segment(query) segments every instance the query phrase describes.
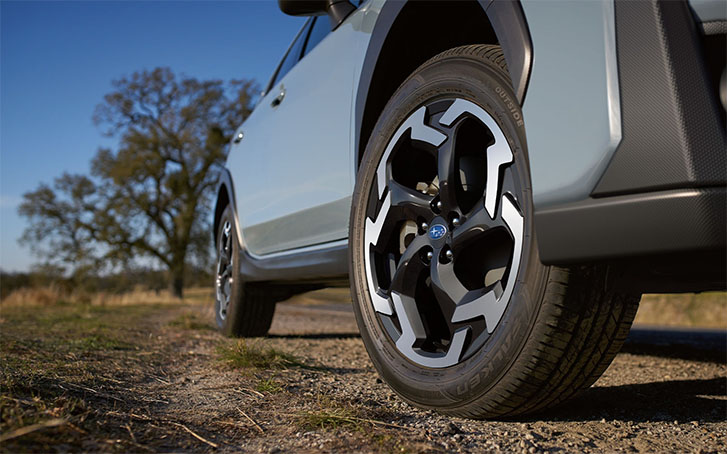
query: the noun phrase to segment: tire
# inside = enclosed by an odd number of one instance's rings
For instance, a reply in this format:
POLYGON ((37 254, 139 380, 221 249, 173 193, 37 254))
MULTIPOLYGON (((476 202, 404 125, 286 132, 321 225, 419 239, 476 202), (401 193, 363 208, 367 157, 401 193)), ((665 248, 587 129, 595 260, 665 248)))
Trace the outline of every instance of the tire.
POLYGON ((272 294, 259 287, 244 282, 239 272, 241 253, 240 245, 235 227, 232 209, 228 205, 221 216, 217 236, 217 258, 215 291, 215 312, 217 328, 225 335, 235 337, 254 337, 265 336, 271 326, 277 299, 272 298, 272 294))
POLYGON ((529 166, 522 115, 511 86, 500 47, 474 44, 445 51, 423 64, 399 87, 384 109, 370 137, 357 178, 350 221, 350 272, 355 314, 368 354, 383 380, 408 403, 450 415, 477 418, 508 417, 538 411, 557 404, 590 386, 606 369, 626 339, 640 296, 615 293, 606 267, 554 267, 541 264, 534 230, 529 166))

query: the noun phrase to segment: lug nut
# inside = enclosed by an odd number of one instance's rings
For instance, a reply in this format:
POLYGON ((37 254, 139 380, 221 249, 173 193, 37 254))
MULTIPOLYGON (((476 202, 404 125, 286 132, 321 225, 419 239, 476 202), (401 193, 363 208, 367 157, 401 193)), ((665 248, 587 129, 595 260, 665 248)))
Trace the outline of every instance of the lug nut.
POLYGON ((456 227, 460 225, 460 219, 458 218, 454 218, 452 221, 452 225, 456 227))
POLYGON ((436 208, 439 210, 441 210, 443 205, 442 204, 441 200, 438 200, 436 204, 436 208))
POLYGON ((425 222, 424 221, 421 225, 421 230, 425 232, 427 231, 429 227, 427 223, 425 222))
POLYGON ((452 250, 448 249, 445 252, 445 256, 450 262, 453 258, 453 254, 452 250))
POLYGON ((426 254, 426 257, 427 261, 431 261, 433 257, 433 253, 432 251, 428 251, 426 254))

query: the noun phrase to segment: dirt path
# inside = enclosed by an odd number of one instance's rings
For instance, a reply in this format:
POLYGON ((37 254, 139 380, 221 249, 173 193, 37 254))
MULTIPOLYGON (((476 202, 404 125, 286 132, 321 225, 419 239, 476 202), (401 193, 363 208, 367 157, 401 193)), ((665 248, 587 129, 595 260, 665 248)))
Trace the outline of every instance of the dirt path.
POLYGON ((279 304, 270 338, 241 342, 223 338, 211 329, 211 308, 203 302, 95 307, 66 305, 36 310, 3 307, 0 320, 2 355, 1 394, 2 432, 0 448, 6 452, 32 451, 205 452, 488 452, 727 452, 727 371, 724 334, 717 332, 689 334, 639 329, 596 386, 560 409, 525 420, 489 422, 447 418, 415 409, 399 399, 378 378, 366 355, 350 310, 336 303, 299 298, 298 304, 279 304))

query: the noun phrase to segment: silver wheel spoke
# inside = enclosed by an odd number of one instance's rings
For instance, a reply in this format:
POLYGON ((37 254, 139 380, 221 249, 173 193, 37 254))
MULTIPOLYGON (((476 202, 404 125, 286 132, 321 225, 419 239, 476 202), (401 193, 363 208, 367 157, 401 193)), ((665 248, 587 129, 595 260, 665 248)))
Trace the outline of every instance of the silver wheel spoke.
POLYGON ((219 307, 218 313, 223 320, 226 318, 234 275, 234 270, 232 256, 232 226, 230 222, 226 221, 222 228, 218 258, 216 282, 216 296, 219 307))

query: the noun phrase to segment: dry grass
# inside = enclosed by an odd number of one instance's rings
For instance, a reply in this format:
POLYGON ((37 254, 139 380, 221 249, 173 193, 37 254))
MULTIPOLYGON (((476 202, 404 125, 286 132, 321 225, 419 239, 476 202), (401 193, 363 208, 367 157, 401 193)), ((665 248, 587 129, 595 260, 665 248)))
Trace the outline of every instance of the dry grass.
MULTIPOLYGON (((59 287, 50 286, 41 288, 25 288, 16 290, 0 300, 0 311, 11 308, 40 307, 48 307, 80 304, 94 306, 124 306, 145 304, 149 305, 211 302, 215 296, 210 288, 186 289, 184 299, 175 298, 168 290, 156 291, 140 289, 125 293, 117 294, 104 292, 92 293, 81 291, 65 291, 59 287)), ((644 325, 654 325, 727 329, 727 292, 708 292, 703 294, 644 295, 634 323, 644 325)), ((344 288, 330 288, 307 293, 292 298, 289 302, 306 305, 350 303, 349 290, 344 288)), ((214 329, 213 325, 198 315, 189 313, 181 315, 169 325, 190 330, 205 330, 214 329)))
POLYGON ((636 324, 683 327, 727 329, 727 292, 708 292, 700 294, 678 294, 660 295, 648 294, 643 296, 634 323, 636 324))
POLYGON ((360 429, 362 424, 363 418, 358 417, 356 412, 352 409, 347 407, 336 407, 312 411, 305 411, 300 413, 298 417, 298 425, 301 430, 314 430, 321 429, 325 430, 336 429, 340 427, 348 427, 356 429, 360 429))
POLYGON ((308 367, 293 355, 264 345, 264 340, 250 341, 243 339, 231 342, 225 342, 217 347, 217 352, 220 360, 225 364, 233 368, 261 370, 279 369, 283 369, 291 367, 308 367))
POLYGON ((413 430, 409 427, 383 421, 382 419, 392 419, 389 413, 385 408, 373 413, 362 406, 349 401, 341 401, 322 394, 318 394, 316 402, 310 405, 314 408, 299 412, 296 416, 297 425, 300 430, 336 430, 343 427, 359 431, 375 432, 383 428, 413 430))
POLYGON ((86 295, 81 295, 80 292, 69 293, 56 286, 36 288, 22 288, 14 290, 0 300, 0 308, 28 306, 37 307, 52 306, 81 299, 85 299, 86 295))
POLYGON ((210 288, 199 288, 187 289, 183 299, 175 297, 168 290, 156 291, 139 288, 129 292, 121 293, 114 293, 104 292, 90 293, 82 290, 66 291, 56 286, 36 288, 23 288, 15 290, 0 300, 0 308, 21 307, 44 307, 68 304, 88 304, 94 306, 117 306, 141 304, 177 304, 183 302, 197 302, 205 300, 212 301, 213 293, 210 288))
MULTIPOLYGON (((15 452, 22 451, 45 452, 57 451, 56 446, 66 446, 65 451, 107 451, 102 446, 109 432, 96 437, 87 436, 88 432, 97 431, 98 423, 107 420, 106 411, 127 400, 136 401, 136 394, 130 385, 119 386, 125 380, 132 380, 139 372, 139 366, 157 352, 149 349, 149 331, 159 324, 151 320, 174 308, 170 305, 148 304, 113 306, 82 304, 53 300, 58 295, 51 292, 24 293, 29 296, 43 294, 44 300, 35 302, 47 306, 28 309, 28 305, 15 302, 11 305, 2 304, 0 324, 0 431, 5 440, 0 447, 0 452, 15 452), (92 445, 82 448, 85 438, 92 445)), ((115 429, 114 440, 124 433, 124 429, 115 429)), ((125 450, 130 450, 133 445, 125 444, 125 450)))

